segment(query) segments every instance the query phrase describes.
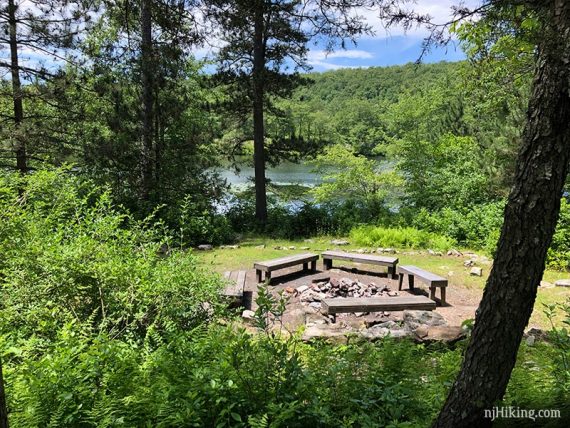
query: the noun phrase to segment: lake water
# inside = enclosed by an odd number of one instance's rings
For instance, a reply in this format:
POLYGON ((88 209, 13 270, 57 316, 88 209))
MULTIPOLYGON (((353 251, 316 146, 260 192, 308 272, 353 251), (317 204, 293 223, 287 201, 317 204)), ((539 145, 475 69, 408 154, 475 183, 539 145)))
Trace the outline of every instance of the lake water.
MULTIPOLYGON (((270 179, 272 183, 279 185, 300 185, 308 187, 313 187, 322 181, 320 176, 312 171, 314 166, 303 163, 282 162, 275 167, 268 166, 266 170, 266 177, 270 179)), ((228 168, 219 171, 221 178, 226 179, 229 184, 234 188, 238 188, 253 184, 254 168, 246 164, 241 164, 239 174, 233 169, 228 168)))

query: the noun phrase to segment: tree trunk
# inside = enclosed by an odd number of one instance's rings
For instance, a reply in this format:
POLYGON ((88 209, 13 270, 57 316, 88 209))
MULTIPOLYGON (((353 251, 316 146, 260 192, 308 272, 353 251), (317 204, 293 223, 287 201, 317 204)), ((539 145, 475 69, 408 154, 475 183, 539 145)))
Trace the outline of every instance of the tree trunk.
POLYGON ((524 330, 532 313, 538 286, 544 271, 546 254, 557 222, 563 187, 567 175, 570 152, 570 3, 562 0, 553 0, 545 13, 548 21, 539 47, 532 93, 527 114, 527 122, 523 136, 523 143, 517 162, 515 181, 506 206, 504 220, 494 263, 476 316, 474 330, 459 374, 434 427, 482 427, 491 425, 491 419, 485 416, 485 409, 490 409, 504 395, 515 361, 524 330))
POLYGON ((8 416, 7 409, 6 398, 3 379, 2 361, 0 357, 0 428, 8 428, 8 416))
POLYGON ((263 1, 256 4, 254 23, 254 57, 252 74, 253 98, 254 151, 255 186, 256 204, 256 219, 263 224, 267 221, 267 207, 265 165, 264 138, 264 94, 265 86, 264 84, 265 58, 264 26, 263 1))
POLYGON ((143 201, 149 201, 153 180, 153 106, 154 102, 153 89, 152 39, 152 27, 151 0, 143 0, 141 4, 141 75, 142 97, 142 141, 140 157, 141 186, 140 193, 140 199, 143 201))
POLYGON ((11 74, 13 98, 13 108, 15 128, 15 139, 16 143, 15 147, 16 167, 21 174, 25 174, 28 170, 26 148, 25 142, 20 134, 19 129, 23 119, 23 108, 22 91, 19 70, 18 45, 17 36, 17 24, 16 13, 17 7, 14 0, 8 0, 8 11, 9 31, 11 62, 11 74))

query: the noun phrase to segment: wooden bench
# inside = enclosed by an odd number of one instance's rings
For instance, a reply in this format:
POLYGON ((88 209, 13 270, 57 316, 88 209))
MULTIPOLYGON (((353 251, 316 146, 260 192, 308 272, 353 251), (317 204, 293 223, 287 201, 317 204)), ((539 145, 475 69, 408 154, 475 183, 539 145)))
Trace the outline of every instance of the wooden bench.
POLYGON ((388 274, 395 278, 396 274, 396 267, 399 260, 395 257, 377 256, 377 255, 353 253, 338 251, 326 251, 322 253, 324 266, 325 270, 331 269, 333 259, 375 265, 387 266, 388 270, 388 274))
POLYGON ((302 264, 305 271, 308 270, 309 263, 311 263, 311 270, 316 271, 316 262, 320 256, 310 253, 306 253, 260 262, 253 263, 256 270, 256 274, 258 283, 262 283, 262 272, 265 272, 265 281, 268 285, 271 280, 271 273, 274 271, 285 268, 302 264))
POLYGON ((322 311, 326 314, 330 314, 334 316, 334 321, 336 321, 336 313, 367 312, 389 311, 416 310, 434 310, 436 307, 436 303, 425 296, 397 296, 395 297, 382 297, 360 298, 334 298, 322 300, 322 311))
POLYGON ((434 301, 436 300, 435 293, 436 288, 440 287, 440 295, 441 297, 440 302, 442 306, 446 304, 446 288, 448 284, 448 280, 447 279, 412 265, 407 265, 405 266, 399 266, 397 269, 399 276, 399 290, 402 290, 403 278, 406 273, 408 277, 410 291, 414 289, 414 279, 415 277, 422 282, 428 285, 430 289, 430 298, 434 301))
POLYGON ((231 300, 233 305, 242 306, 243 304, 244 292, 246 281, 246 271, 241 270, 239 271, 227 271, 224 273, 224 277, 227 281, 228 285, 223 289, 221 294, 231 300))

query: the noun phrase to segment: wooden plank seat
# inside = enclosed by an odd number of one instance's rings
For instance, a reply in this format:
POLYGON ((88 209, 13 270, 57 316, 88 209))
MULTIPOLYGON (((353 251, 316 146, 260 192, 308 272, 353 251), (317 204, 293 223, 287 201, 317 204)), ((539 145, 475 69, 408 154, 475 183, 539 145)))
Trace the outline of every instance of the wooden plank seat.
POLYGON ((395 297, 381 297, 359 298, 332 298, 322 300, 322 311, 326 314, 330 314, 334 316, 334 321, 336 321, 336 313, 392 311, 413 310, 434 310, 436 307, 436 303, 425 296, 397 296, 395 297))
POLYGON ((227 281, 228 285, 223 289, 221 294, 225 297, 229 298, 233 302, 231 303, 239 306, 243 305, 244 292, 246 281, 246 270, 240 270, 238 271, 226 271, 224 274, 224 279, 227 281))
POLYGON ((399 275, 399 290, 402 289, 404 275, 408 275, 409 289, 414 290, 414 278, 416 278, 430 287, 430 298, 434 301, 436 300, 435 293, 436 288, 440 288, 440 295, 441 297, 440 302, 442 306, 446 304, 446 288, 448 284, 448 280, 440 276, 422 269, 416 266, 410 265, 403 266, 398 266, 397 270, 399 275))
POLYGON ((266 261, 253 263, 256 270, 256 274, 258 283, 262 282, 262 272, 265 272, 265 282, 269 284, 272 272, 277 270, 302 264, 305 271, 308 270, 309 262, 311 265, 311 270, 316 271, 316 262, 319 257, 317 254, 308 253, 304 253, 266 261))
POLYGON ((342 260, 359 263, 376 265, 387 266, 388 270, 388 275, 391 275, 395 280, 396 274, 396 267, 399 260, 395 257, 383 256, 336 251, 326 251, 322 253, 324 266, 325 270, 332 269, 332 260, 342 260))

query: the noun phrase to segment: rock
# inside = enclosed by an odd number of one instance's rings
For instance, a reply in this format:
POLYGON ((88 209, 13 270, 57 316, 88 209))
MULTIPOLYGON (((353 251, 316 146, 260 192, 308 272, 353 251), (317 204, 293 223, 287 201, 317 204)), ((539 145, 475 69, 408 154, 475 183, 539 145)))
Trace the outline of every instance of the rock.
POLYGON ((434 326, 445 325, 446 322, 442 315, 434 311, 409 310, 405 310, 403 318, 404 318, 404 325, 411 330, 414 330, 421 325, 434 326))
POLYGON ((355 253, 361 254, 365 253, 365 250, 363 249, 359 249, 355 251, 357 252, 355 253))
POLYGON ((388 323, 382 323, 374 326, 363 331, 362 336, 367 339, 372 341, 387 337, 400 338, 411 336, 413 334, 409 331, 401 328, 388 328, 383 325, 388 323))
POLYGON ((305 247, 300 247, 300 251, 301 250, 305 251, 310 249, 310 247, 309 247, 303 246, 305 247))
POLYGON ((454 272, 453 271, 449 271, 448 273, 448 277, 454 276, 454 272))
POLYGON ((285 250, 286 248, 287 247, 279 246, 274 246, 273 249, 278 250, 285 250))
POLYGON ((266 247, 266 245, 264 244, 260 244, 262 245, 255 246, 255 249, 265 249, 266 247))
POLYGON ((526 344, 529 346, 533 346, 535 344, 535 340, 536 340, 535 336, 531 335, 529 335, 526 339, 526 344))
POLYGON ((316 301, 312 301, 314 302, 309 303, 309 306, 316 309, 320 309, 321 307, 321 302, 316 301))
POLYGON ((560 287, 570 287, 570 279, 560 279, 555 282, 554 285, 560 287))
POLYGON ((396 250, 392 248, 385 248, 383 252, 385 253, 392 254, 396 254, 396 250))
POLYGON ((475 264, 476 263, 475 260, 471 259, 467 260, 462 264, 466 267, 473 267, 475 264))
POLYGON ((332 240, 331 243, 332 245, 341 246, 345 246, 351 244, 348 241, 344 240, 340 240, 334 239, 336 240, 332 240))
POLYGON ((472 267, 470 271, 470 275, 473 276, 477 276, 481 277, 482 275, 482 268, 478 267, 472 267))
POLYGON ((378 253, 382 253, 384 252, 384 248, 377 248, 376 251, 378 253))
POLYGON ((222 249, 238 249, 241 247, 238 245, 223 245, 219 247, 222 249))
POLYGON ((461 326, 428 326, 422 325, 415 329, 414 332, 417 341, 424 342, 434 342, 436 341, 448 343, 454 343, 467 336, 467 332, 463 330, 461 326))
POLYGON ((198 246, 198 250, 205 251, 213 250, 213 246, 210 244, 202 244, 198 246))
POLYGON ((555 285, 549 282, 543 280, 543 281, 540 282, 540 287, 543 288, 553 288, 555 285))
POLYGON ((455 249, 450 249, 447 253, 448 256, 454 256, 459 257, 463 255, 461 252, 455 249))
POLYGON ((251 310, 244 310, 242 313, 242 318, 245 320, 253 320, 255 316, 255 312, 251 310))
POLYGON ((436 254, 435 251, 434 251, 430 249, 427 250, 427 251, 429 255, 434 255, 436 254))
POLYGON ((304 285, 297 287, 296 290, 298 294, 301 294, 309 289, 310 288, 306 285, 304 285))
POLYGON ((296 250, 296 246, 289 246, 288 249, 291 250, 296 250))
POLYGON ((302 337, 302 341, 309 342, 320 339, 337 344, 347 344, 347 338, 346 333, 339 324, 315 324, 307 327, 302 337))
POLYGON ((287 293, 292 294, 295 292, 295 289, 291 287, 286 287, 285 290, 287 293))
POLYGON ((388 293, 387 293, 389 297, 395 297, 399 295, 400 294, 396 291, 388 291, 388 293))

